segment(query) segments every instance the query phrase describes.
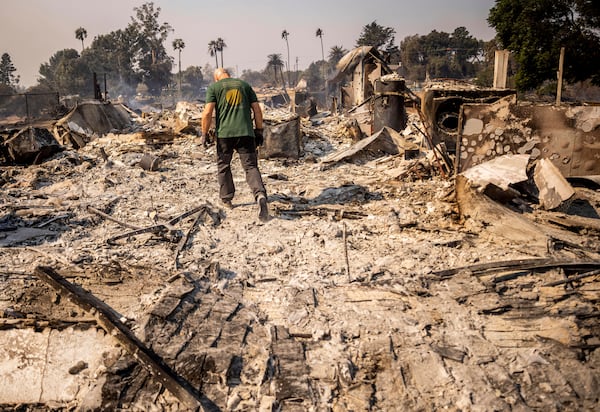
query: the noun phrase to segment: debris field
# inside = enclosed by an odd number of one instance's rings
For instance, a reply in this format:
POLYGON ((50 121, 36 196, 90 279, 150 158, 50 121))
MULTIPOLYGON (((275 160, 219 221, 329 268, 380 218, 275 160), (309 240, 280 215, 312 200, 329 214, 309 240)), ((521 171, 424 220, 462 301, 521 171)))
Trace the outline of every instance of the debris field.
POLYGON ((167 112, 149 121, 156 132, 110 133, 59 152, 39 164, 2 166, 0 180, 0 400, 3 410, 75 410, 342 411, 446 410, 455 411, 536 411, 597 410, 600 393, 599 275, 600 271, 600 190, 592 184, 573 185, 574 196, 550 211, 525 194, 504 202, 489 196, 443 167, 419 131, 426 129, 412 112, 402 137, 419 155, 387 154, 367 147, 348 158, 334 156, 355 145, 344 115, 321 115, 318 122, 301 118, 302 152, 298 159, 271 157, 258 163, 268 191, 269 221, 261 223, 237 156, 232 163, 237 191, 232 210, 219 204, 214 146, 203 147, 193 134, 175 133, 160 124, 172 121, 167 112))

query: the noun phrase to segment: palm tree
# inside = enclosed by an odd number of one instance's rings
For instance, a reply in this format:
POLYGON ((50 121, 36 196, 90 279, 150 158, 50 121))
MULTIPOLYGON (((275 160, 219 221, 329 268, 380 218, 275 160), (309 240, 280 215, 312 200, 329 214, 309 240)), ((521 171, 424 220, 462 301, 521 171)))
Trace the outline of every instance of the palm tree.
POLYGON ((224 40, 225 39, 223 39, 219 37, 216 41, 217 47, 217 51, 219 51, 221 56, 221 67, 224 67, 223 60, 223 49, 227 46, 224 40))
POLYGON ((215 57, 216 67, 217 68, 219 67, 218 62, 218 46, 216 41, 215 40, 211 40, 208 45, 208 51, 210 55, 215 57))
POLYGON ((87 32, 85 28, 81 27, 79 27, 75 32, 76 38, 82 42, 82 52, 84 49, 84 39, 87 38, 87 32))
MULTIPOLYGON (((320 37, 322 56, 322 60, 321 64, 322 72, 322 76, 325 82, 325 88, 327 92, 327 81, 325 72, 326 70, 325 65, 326 63, 324 58, 323 37, 323 31, 321 28, 317 28, 316 33, 316 37, 320 37)), ((327 100, 327 95, 326 98, 327 100)))
POLYGON ((333 65, 331 66, 335 66, 344 55, 348 53, 348 51, 341 46, 335 46, 331 47, 328 57, 329 57, 329 62, 333 65))
POLYGON ((282 67, 284 66, 283 60, 282 62, 281 54, 269 54, 268 57, 267 70, 272 69, 274 73, 275 79, 276 84, 277 82, 277 76, 278 70, 281 75, 282 83, 283 86, 284 82, 282 71, 282 67))
POLYGON ((322 59, 324 62, 324 56, 323 39, 323 37, 322 39, 324 33, 323 33, 322 29, 318 28, 316 31, 316 37, 318 37, 320 38, 322 54, 322 59))
POLYGON ((181 76, 181 50, 185 48, 185 44, 183 40, 178 38, 173 40, 172 45, 174 50, 178 51, 178 67, 179 87, 179 91, 181 94, 181 85, 182 81, 181 76))
POLYGON ((288 39, 289 33, 288 31, 284 29, 281 34, 282 40, 283 38, 286 42, 287 50, 287 61, 286 66, 288 81, 288 86, 292 85, 291 84, 290 74, 289 69, 290 56, 289 51, 289 44, 288 39))

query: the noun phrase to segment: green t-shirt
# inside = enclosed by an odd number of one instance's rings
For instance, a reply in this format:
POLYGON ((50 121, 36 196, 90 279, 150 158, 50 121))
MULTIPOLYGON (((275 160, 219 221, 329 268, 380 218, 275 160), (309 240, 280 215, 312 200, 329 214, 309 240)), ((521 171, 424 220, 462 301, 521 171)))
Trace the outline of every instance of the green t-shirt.
POLYGON ((206 103, 216 103, 216 129, 217 137, 222 138, 233 137, 250 136, 254 137, 253 121, 251 115, 251 103, 259 101, 253 89, 247 82, 234 78, 225 78, 210 85, 207 90, 206 97, 206 103))

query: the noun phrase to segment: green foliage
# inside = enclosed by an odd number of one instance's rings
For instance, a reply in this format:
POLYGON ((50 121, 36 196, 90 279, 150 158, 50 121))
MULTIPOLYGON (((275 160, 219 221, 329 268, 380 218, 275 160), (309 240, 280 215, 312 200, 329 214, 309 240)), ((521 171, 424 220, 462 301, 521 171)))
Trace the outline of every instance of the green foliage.
POLYGON ((181 72, 182 78, 182 89, 184 93, 189 93, 194 94, 198 92, 203 85, 204 81, 204 77, 203 72, 201 67, 197 66, 190 66, 181 72))
POLYGON ((348 53, 348 50, 345 49, 341 46, 336 46, 338 45, 331 47, 330 51, 328 55, 329 60, 328 61, 332 67, 335 67, 339 61, 344 55, 348 53))
MULTIPOLYGON (((93 96, 92 73, 97 73, 99 77, 107 76, 108 89, 114 94, 132 94, 140 82, 145 84, 151 94, 157 95, 171 82, 172 58, 168 56, 165 44, 168 34, 173 30, 168 23, 159 23, 160 8, 155 9, 153 2, 134 8, 135 15, 127 27, 94 38, 90 47, 82 51, 81 56, 73 49, 67 49, 56 52, 47 63, 42 64, 40 68, 40 83, 64 94, 79 94, 83 96, 93 96)), ((76 32, 76 37, 82 41, 88 35, 81 26, 76 32)))
POLYGON ((244 80, 254 87, 261 87, 267 83, 268 83, 268 75, 265 74, 258 71, 248 70, 243 70, 242 74, 241 74, 240 78, 244 80))
POLYGON ((311 63, 307 69, 303 72, 302 77, 307 81, 307 87, 311 90, 319 90, 325 88, 325 82, 324 73, 328 73, 330 69, 330 65, 324 61, 320 61, 311 63))
POLYGON ((0 85, 7 86, 12 89, 16 88, 19 82, 19 76, 15 75, 16 69, 9 54, 7 53, 3 53, 0 60, 0 85))
POLYGON ((84 39, 87 38, 87 31, 85 28, 81 27, 80 26, 77 30, 76 28, 75 35, 76 39, 80 40, 82 44, 82 52, 84 49, 84 39))
POLYGON ((57 52, 50 58, 48 63, 43 63, 40 68, 39 72, 41 76, 39 83, 44 86, 63 95, 79 94, 85 96, 93 95, 93 88, 91 72, 89 67, 84 60, 80 58, 79 53, 74 49, 65 49, 57 52))
POLYGON ((398 46, 395 45, 395 28, 381 26, 374 21, 373 22, 364 26, 358 40, 356 42, 356 47, 365 46, 373 46, 379 50, 382 50, 390 54, 398 53, 398 46))
POLYGON ((439 32, 435 30, 424 36, 415 35, 406 37, 400 44, 400 53, 401 61, 405 71, 405 77, 412 80, 424 80, 428 73, 431 78, 470 78, 474 76, 478 68, 476 62, 483 54, 484 42, 473 37, 465 27, 457 27, 453 33, 439 32))
POLYGON ((277 85, 278 83, 277 78, 278 72, 280 75, 282 87, 284 83, 283 72, 284 63, 282 59, 281 54, 268 54, 268 60, 267 65, 265 71, 267 74, 272 73, 273 75, 272 79, 274 80, 274 84, 277 85))
POLYGON ((2 95, 14 95, 16 90, 12 87, 8 85, 1 83, 0 84, 0 106, 2 106, 4 100, 4 102, 8 101, 9 100, 4 99, 2 95))
POLYGON ((173 49, 180 52, 182 50, 185 48, 185 43, 182 39, 178 38, 173 40, 172 45, 173 49))
POLYGON ((136 44, 137 34, 131 26, 123 30, 119 29, 108 34, 97 36, 89 47, 82 54, 90 69, 90 72, 95 72, 99 74, 107 74, 108 85, 113 94, 132 94, 136 87, 137 83, 141 81, 141 75, 134 69, 135 65, 134 57, 136 44))
POLYGON ((174 30, 167 22, 159 24, 160 7, 154 8, 154 3, 150 2, 134 8, 136 16, 131 18, 131 22, 129 26, 136 37, 136 41, 133 48, 134 63, 141 78, 143 83, 148 87, 149 92, 153 95, 159 95, 162 88, 168 85, 171 79, 172 59, 167 53, 165 43, 169 33, 174 30))
POLYGON ((591 78, 595 83, 600 84, 600 74, 597 63, 600 59, 600 5, 597 0, 496 0, 496 5, 490 10, 488 21, 496 30, 498 39, 503 47, 511 51, 518 66, 515 78, 517 89, 522 90, 533 89, 547 80, 556 78, 561 47, 565 47, 565 57, 564 76, 567 81, 576 82, 591 78))

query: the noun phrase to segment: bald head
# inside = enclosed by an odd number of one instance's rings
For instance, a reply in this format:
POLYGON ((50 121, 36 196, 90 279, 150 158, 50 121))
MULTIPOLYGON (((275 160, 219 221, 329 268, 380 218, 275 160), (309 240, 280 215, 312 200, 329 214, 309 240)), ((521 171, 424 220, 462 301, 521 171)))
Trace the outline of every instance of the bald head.
POLYGON ((230 76, 229 72, 226 69, 222 68, 217 68, 214 72, 214 80, 217 81, 218 81, 225 78, 229 78, 230 76))

